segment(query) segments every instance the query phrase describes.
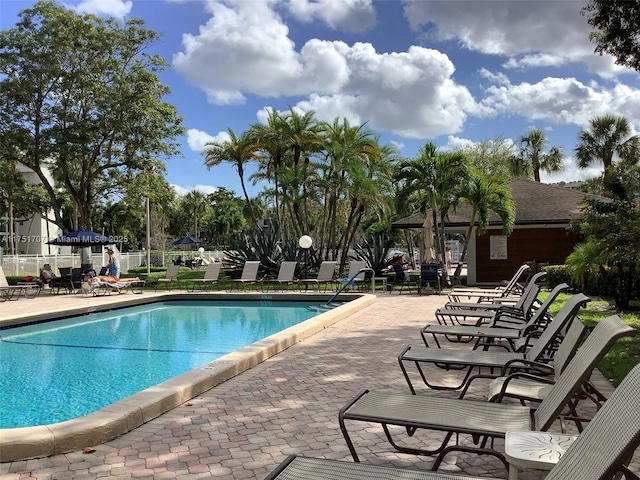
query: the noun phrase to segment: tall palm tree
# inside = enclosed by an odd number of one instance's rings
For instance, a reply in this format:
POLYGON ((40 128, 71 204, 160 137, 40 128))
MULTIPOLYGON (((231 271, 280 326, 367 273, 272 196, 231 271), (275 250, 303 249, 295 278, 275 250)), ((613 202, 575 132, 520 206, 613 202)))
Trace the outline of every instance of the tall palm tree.
POLYGON ((253 137, 247 132, 243 132, 239 137, 230 127, 228 130, 230 140, 222 142, 208 142, 203 153, 205 157, 205 164, 209 169, 223 162, 228 162, 234 165, 239 176, 243 192, 251 218, 252 222, 256 222, 255 214, 250 207, 251 203, 246 188, 244 178, 244 168, 247 163, 253 161, 257 162, 259 158, 258 151, 258 147, 253 137))
POLYGON ((594 162, 602 162, 605 172, 612 166, 615 157, 630 164, 637 164, 640 153, 640 137, 636 135, 631 136, 631 128, 626 118, 613 115, 605 115, 592 118, 589 123, 589 128, 581 130, 578 134, 579 142, 574 151, 579 168, 586 168, 594 162))
POLYGON ((378 136, 364 125, 352 126, 347 119, 335 118, 332 124, 324 124, 324 130, 326 161, 322 184, 324 186, 325 210, 321 232, 335 251, 342 249, 345 256, 367 207, 375 203, 380 196, 379 189, 375 186, 379 178, 384 177, 388 161, 388 150, 380 148, 378 136), (341 200, 346 204, 347 212, 343 230, 339 235, 338 228, 339 212, 341 200))
POLYGON ((531 128, 529 132, 518 139, 519 147, 519 153, 518 157, 521 168, 523 165, 527 170, 532 172, 536 182, 540 182, 540 170, 550 173, 563 171, 563 153, 561 148, 556 146, 550 148, 548 152, 545 151, 548 141, 542 129, 538 128, 531 128))
POLYGON ((287 211, 298 234, 307 229, 307 208, 305 200, 310 156, 320 151, 323 145, 320 124, 315 118, 315 112, 311 111, 302 114, 290 108, 288 113, 270 111, 266 125, 256 124, 251 126, 250 133, 261 153, 261 170, 250 178, 255 182, 265 180, 274 182, 275 201, 277 221, 282 226, 283 211, 287 211))
POLYGON ((459 152, 439 153, 436 145, 428 142, 424 147, 420 148, 418 158, 399 162, 395 178, 399 183, 399 187, 397 199, 398 204, 411 205, 415 211, 432 216, 437 242, 436 242, 439 258, 444 262, 444 238, 443 227, 449 211, 459 203, 461 191, 468 180, 469 170, 468 162, 465 156, 459 152))
POLYGON ((189 211, 193 216, 193 222, 194 229, 192 234, 196 237, 200 237, 200 232, 198 219, 203 217, 207 210, 208 205, 207 198, 205 194, 196 190, 188 192, 183 198, 183 201, 189 211))
POLYGON ((510 185, 507 180, 492 176, 486 177, 481 175, 473 174, 462 192, 462 201, 471 205, 472 213, 460 262, 464 262, 475 222, 478 222, 477 234, 484 232, 489 223, 489 214, 494 211, 503 221, 503 234, 508 235, 513 230, 515 219, 515 204, 512 197, 510 185))

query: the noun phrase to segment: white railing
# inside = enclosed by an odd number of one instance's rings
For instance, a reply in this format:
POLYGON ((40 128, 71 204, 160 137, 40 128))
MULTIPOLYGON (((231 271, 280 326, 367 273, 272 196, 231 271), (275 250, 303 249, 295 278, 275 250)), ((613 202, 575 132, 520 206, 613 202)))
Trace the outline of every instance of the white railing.
MULTIPOLYGON (((33 255, 29 254, 10 255, 4 254, 2 258, 2 266, 6 276, 38 276, 44 264, 49 263, 52 267, 54 272, 59 272, 59 267, 81 267, 81 261, 80 254, 33 255)), ((200 256, 199 252, 185 251, 159 251, 151 253, 152 266, 164 266, 179 256, 184 260, 200 256)), ((146 252, 129 252, 119 254, 121 273, 127 273, 130 268, 146 265, 146 252)), ((96 270, 107 262, 106 253, 92 253, 92 264, 96 270)), ((223 251, 204 251, 201 256, 209 261, 221 260, 223 256, 223 251)))

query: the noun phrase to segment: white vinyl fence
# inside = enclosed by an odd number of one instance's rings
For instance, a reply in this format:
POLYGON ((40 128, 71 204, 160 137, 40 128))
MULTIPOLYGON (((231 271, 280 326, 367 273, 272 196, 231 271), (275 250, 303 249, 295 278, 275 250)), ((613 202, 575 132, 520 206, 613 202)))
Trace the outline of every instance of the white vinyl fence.
MULTIPOLYGON (((81 267, 81 261, 80 254, 36 255, 21 254, 17 255, 11 255, 3 254, 1 260, 2 267, 6 276, 24 276, 28 275, 39 276, 40 271, 45 263, 49 263, 57 275, 60 267, 81 267)), ((151 266, 164 266, 180 255, 184 260, 200 256, 198 251, 160 251, 151 253, 151 266)), ((121 273, 127 273, 129 269, 135 267, 146 266, 146 252, 131 252, 127 253, 119 253, 119 257, 121 273)), ((108 262, 106 252, 92 253, 92 264, 97 271, 108 262)), ((223 256, 223 251, 205 251, 201 256, 209 261, 221 260, 223 256)))

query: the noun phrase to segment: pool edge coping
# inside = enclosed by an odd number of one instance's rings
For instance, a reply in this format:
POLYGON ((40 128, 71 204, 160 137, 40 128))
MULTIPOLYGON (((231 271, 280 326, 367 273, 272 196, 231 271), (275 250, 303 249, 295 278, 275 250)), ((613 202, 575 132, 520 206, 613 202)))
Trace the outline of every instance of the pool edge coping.
MULTIPOLYGON (((279 353, 358 311, 368 307, 377 300, 374 294, 344 294, 343 298, 351 298, 349 302, 314 317, 219 358, 211 362, 121 400, 90 414, 67 421, 41 426, 6 429, 0 429, 0 463, 44 457, 86 448, 110 441, 144 424, 279 353)), ((159 301, 201 298, 221 298, 220 294, 169 293, 161 296, 154 296, 151 300, 139 297, 112 304, 71 309, 56 313, 65 316, 83 314, 159 301)), ((269 294, 270 300, 300 301, 302 297, 327 300, 331 297, 325 294, 275 294, 269 294)), ((42 321, 51 318, 51 313, 12 319, 12 324, 42 321)), ((243 298, 264 300, 265 295, 260 293, 233 294, 235 300, 243 298)))

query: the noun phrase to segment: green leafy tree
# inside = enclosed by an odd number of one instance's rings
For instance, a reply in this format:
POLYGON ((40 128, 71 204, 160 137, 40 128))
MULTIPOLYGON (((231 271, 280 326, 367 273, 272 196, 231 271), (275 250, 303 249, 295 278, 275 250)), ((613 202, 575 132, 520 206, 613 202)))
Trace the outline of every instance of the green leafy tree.
POLYGON ((577 280, 584 278, 585 273, 598 273, 602 280, 600 285, 604 290, 598 293, 612 296, 618 309, 627 309, 632 298, 638 293, 640 286, 640 212, 638 208, 640 197, 640 170, 637 166, 631 167, 621 164, 610 167, 605 173, 605 191, 609 198, 605 200, 597 197, 589 197, 585 199, 582 218, 571 223, 571 228, 584 236, 585 242, 566 259, 577 280))
POLYGON ((593 117, 589 123, 589 128, 581 130, 578 137, 579 141, 575 149, 576 162, 580 168, 586 168, 595 162, 602 162, 605 173, 613 164, 616 159, 629 165, 637 164, 640 154, 640 136, 631 134, 631 127, 625 117, 610 115, 593 117))
POLYGON ((205 236, 209 244, 226 247, 228 238, 237 235, 247 226, 247 222, 243 213, 244 202, 241 197, 236 197, 233 192, 223 187, 219 187, 214 193, 207 195, 207 201, 209 205, 209 213, 204 219, 202 228, 205 236))
POLYGON ((515 176, 522 176, 517 174, 524 170, 529 178, 531 173, 535 181, 540 183, 540 171, 544 171, 550 173, 562 171, 563 167, 563 157, 562 148, 555 146, 550 148, 548 152, 545 152, 548 141, 542 129, 538 128, 531 128, 529 132, 518 139, 519 151, 516 157, 517 161, 514 165, 519 165, 515 176))
POLYGON ((588 17, 588 23, 597 30, 589 34, 590 40, 596 44, 595 52, 601 54, 606 53, 615 57, 617 64, 626 66, 640 71, 640 30, 640 2, 627 0, 591 0, 580 12, 588 17))
POLYGON ((160 39, 157 33, 145 28, 142 20, 130 19, 123 23, 90 15, 79 15, 50 1, 39 1, 30 9, 22 10, 17 26, 0 32, 0 149, 0 158, 25 165, 36 173, 48 193, 56 223, 66 229, 73 228, 73 217, 64 214, 65 195, 70 195, 78 212, 80 225, 91 228, 91 213, 97 201, 123 188, 129 172, 143 170, 156 166, 163 169, 162 159, 173 156, 178 152, 175 138, 183 132, 176 109, 162 99, 170 90, 158 80, 157 74, 166 68, 161 56, 145 52, 160 39), (46 168, 51 169, 55 182, 50 182, 45 173, 46 168))
POLYGON ((456 151, 466 156, 473 167, 483 175, 507 178, 512 178, 512 170, 510 167, 510 161, 516 155, 514 142, 499 136, 489 140, 468 144, 456 149, 456 151))

